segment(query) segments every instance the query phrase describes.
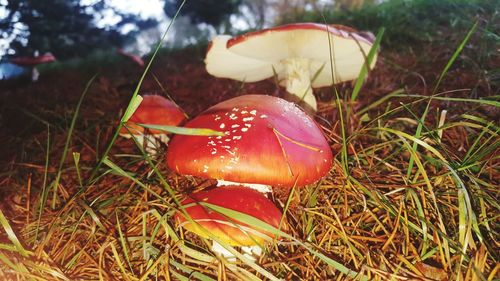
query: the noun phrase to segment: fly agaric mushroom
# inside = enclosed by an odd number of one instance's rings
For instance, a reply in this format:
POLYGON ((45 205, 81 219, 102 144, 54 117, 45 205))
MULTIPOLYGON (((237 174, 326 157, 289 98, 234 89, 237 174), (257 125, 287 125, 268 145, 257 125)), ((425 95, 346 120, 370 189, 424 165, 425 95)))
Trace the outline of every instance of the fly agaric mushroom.
POLYGON ((146 149, 149 153, 154 155, 156 150, 156 145, 155 138, 166 144, 168 143, 169 138, 164 131, 153 129, 146 129, 138 124, 164 125, 177 126, 186 120, 185 113, 173 102, 159 95, 146 95, 139 106, 121 130, 120 135, 127 138, 134 137, 142 147, 146 141, 146 149))
POLYGON ((212 107, 187 123, 185 127, 202 127, 224 132, 224 136, 197 136, 175 135, 170 143, 167 158, 167 163, 170 168, 181 174, 210 178, 218 180, 218 185, 234 184, 247 186, 263 192, 271 191, 270 185, 280 188, 291 188, 295 186, 302 186, 315 182, 328 173, 332 165, 332 152, 321 130, 314 121, 294 104, 277 97, 262 95, 246 95, 227 100, 212 107))
POLYGON ((34 83, 38 80, 39 74, 38 70, 36 68, 37 65, 46 63, 50 63, 56 61, 56 59, 53 54, 49 53, 45 53, 45 54, 40 56, 36 55, 33 57, 18 57, 10 59, 9 62, 11 63, 19 66, 31 68, 31 79, 34 83))
MULTIPOLYGON (((259 81, 271 77, 276 73, 281 84, 286 87, 287 92, 295 96, 313 110, 317 111, 317 103, 313 93, 312 88, 328 86, 338 83, 356 79, 362 67, 366 62, 366 57, 374 41, 374 35, 368 32, 358 32, 351 28, 339 25, 329 25, 313 23, 295 23, 248 33, 233 38, 223 35, 215 37, 211 43, 207 52, 205 61, 207 72, 216 77, 227 78, 248 82, 259 81)), ((376 61, 376 56, 369 67, 373 68, 376 61)))
MULTIPOLYGON (((210 239, 209 233, 214 236, 219 240, 231 246, 240 246, 244 252, 250 255, 255 254, 259 256, 262 251, 261 245, 264 245, 267 240, 275 238, 272 234, 260 229, 257 229, 243 222, 237 221, 217 212, 201 204, 208 203, 249 215, 262 221, 276 228, 279 228, 282 213, 272 202, 263 195, 257 191, 240 186, 224 186, 207 191, 203 191, 191 194, 188 198, 182 201, 181 205, 185 206, 185 210, 195 223, 187 220, 181 212, 177 212, 174 217, 179 226, 204 238, 210 239)), ((231 253, 214 240, 212 246, 212 250, 229 258, 234 258, 233 254, 231 253)))

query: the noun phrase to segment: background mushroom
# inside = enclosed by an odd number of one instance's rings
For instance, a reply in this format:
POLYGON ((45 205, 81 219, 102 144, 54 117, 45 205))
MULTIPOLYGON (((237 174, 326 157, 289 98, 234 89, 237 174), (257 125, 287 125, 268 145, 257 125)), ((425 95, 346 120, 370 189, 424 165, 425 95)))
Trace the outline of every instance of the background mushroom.
POLYGON ((186 120, 186 115, 175 103, 159 95, 144 95, 141 103, 134 113, 122 128, 120 132, 120 135, 127 138, 134 137, 139 142, 141 146, 145 145, 146 151, 153 155, 156 153, 156 149, 158 145, 155 140, 156 138, 167 145, 169 138, 165 132, 163 131, 152 129, 146 129, 138 124, 166 125, 173 126, 177 126, 186 120))
MULTIPOLYGON (((316 111, 317 103, 311 87, 321 87, 356 79, 362 67, 366 62, 366 57, 374 41, 374 36, 368 32, 359 33, 354 29, 339 25, 329 25, 313 23, 295 23, 245 34, 229 39, 227 35, 221 35, 214 38, 205 58, 207 72, 217 77, 228 78, 248 82, 253 82, 265 79, 277 74, 281 85, 286 87, 287 91, 311 109, 316 111)), ((375 57, 369 67, 373 67, 376 61, 375 57)))
POLYGON ((133 54, 125 51, 124 49, 120 48, 118 50, 117 48, 117 53, 122 56, 128 59, 133 62, 140 67, 143 68, 145 64, 144 60, 138 55, 133 54))
POLYGON ((217 179, 220 185, 239 184, 258 189, 263 192, 270 191, 270 186, 290 188, 294 186, 301 186, 315 182, 328 173, 332 165, 332 152, 321 130, 314 121, 294 104, 277 97, 262 95, 246 95, 231 99, 215 105, 187 123, 185 127, 202 127, 224 132, 224 136, 197 136, 175 135, 170 143, 167 158, 168 167, 181 174, 217 179))
POLYGON ((10 63, 23 67, 26 67, 31 69, 31 79, 32 83, 37 81, 39 77, 39 73, 37 69, 36 68, 37 65, 41 64, 50 63, 56 61, 56 59, 54 55, 50 53, 46 53, 43 55, 39 56, 36 54, 32 57, 16 57, 9 60, 10 63))
MULTIPOLYGON (((243 251, 251 256, 253 254, 260 255, 262 251, 261 247, 267 241, 275 237, 273 234, 249 225, 243 222, 232 219, 205 206, 198 204, 201 202, 208 203, 249 215, 262 221, 276 228, 279 228, 282 215, 281 211, 268 199, 259 192, 240 186, 224 186, 207 191, 203 191, 191 194, 189 197, 181 202, 186 211, 195 223, 193 223, 186 219, 181 212, 177 212, 174 217, 177 224, 187 230, 207 239, 212 239, 208 233, 214 236, 219 240, 231 246, 241 246, 243 251)), ((225 256, 230 258, 234 257, 232 253, 227 250, 217 242, 213 241, 212 250, 225 256)))

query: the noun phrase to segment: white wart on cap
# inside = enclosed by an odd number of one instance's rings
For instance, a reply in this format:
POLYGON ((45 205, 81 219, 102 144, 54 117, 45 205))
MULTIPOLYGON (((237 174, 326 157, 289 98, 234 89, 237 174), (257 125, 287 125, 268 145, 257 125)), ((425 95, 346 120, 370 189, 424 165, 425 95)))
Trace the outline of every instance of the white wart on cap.
MULTIPOLYGON (((227 35, 221 35, 214 38, 206 56, 205 62, 207 71, 216 77, 227 78, 248 82, 254 82, 268 78, 277 73, 282 86, 285 86, 289 93, 296 96, 315 111, 318 107, 312 91, 312 87, 322 87, 356 79, 365 61, 368 53, 373 44, 374 38, 371 33, 361 33, 351 28, 339 25, 329 25, 313 23, 295 23, 244 34, 230 39, 227 35)), ((370 66, 372 69, 375 63, 376 57, 370 66)))

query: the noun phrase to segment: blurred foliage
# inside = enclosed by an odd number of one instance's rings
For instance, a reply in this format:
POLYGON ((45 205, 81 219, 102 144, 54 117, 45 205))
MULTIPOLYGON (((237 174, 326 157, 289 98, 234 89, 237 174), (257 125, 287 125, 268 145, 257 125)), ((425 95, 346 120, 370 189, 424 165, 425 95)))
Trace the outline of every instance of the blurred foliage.
POLYGON ((365 5, 355 9, 348 9, 353 7, 339 6, 325 7, 323 11, 300 9, 284 13, 277 21, 281 24, 295 22, 322 22, 342 24, 354 27, 359 30, 368 30, 375 32, 382 27, 386 28, 383 45, 397 48, 401 44, 407 46, 412 44, 423 43, 450 35, 452 31, 459 31, 455 34, 463 36, 471 28, 475 21, 479 21, 485 35, 497 40, 500 25, 498 20, 500 9, 499 0, 410 0, 389 0, 377 5, 370 1, 365 1, 365 5))
MULTIPOLYGON (((194 24, 205 23, 213 26, 217 28, 223 25, 228 25, 230 15, 234 14, 238 12, 238 8, 242 1, 240 0, 206 0, 202 1, 187 1, 181 11, 181 15, 189 17, 190 21, 194 24)), ((165 12, 169 17, 173 17, 184 0, 166 0, 164 7, 165 12)))
POLYGON ((127 37, 118 31, 126 24, 134 24, 141 28, 155 25, 156 21, 150 20, 140 21, 134 16, 120 13, 113 10, 113 12, 121 18, 120 22, 112 27, 100 27, 95 23, 104 17, 104 13, 113 9, 103 0, 96 1, 90 4, 83 4, 78 0, 10 0, 6 2, 0 2, 0 7, 6 9, 7 15, 0 19, 0 38, 8 38, 13 39, 8 49, 15 51, 16 56, 21 55, 33 55, 35 51, 42 53, 51 52, 59 59, 82 56, 88 54, 96 49, 105 49, 122 46, 132 33, 127 37))

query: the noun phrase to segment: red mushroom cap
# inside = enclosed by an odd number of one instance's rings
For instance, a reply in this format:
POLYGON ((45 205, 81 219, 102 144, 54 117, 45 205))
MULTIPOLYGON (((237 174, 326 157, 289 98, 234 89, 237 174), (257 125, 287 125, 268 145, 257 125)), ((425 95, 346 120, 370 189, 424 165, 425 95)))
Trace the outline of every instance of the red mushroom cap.
MULTIPOLYGON (((185 209, 192 219, 200 224, 205 230, 201 229, 198 225, 192 223, 186 220, 182 213, 178 212, 174 216, 177 223, 184 228, 205 238, 210 238, 205 231, 208 231, 226 243, 233 246, 250 246, 258 244, 263 244, 265 241, 264 235, 270 238, 275 236, 262 230, 257 230, 242 222, 236 221, 206 207, 198 204, 193 204, 185 209)), ((278 208, 268 199, 262 194, 254 190, 240 186, 224 186, 207 191, 203 191, 192 194, 187 199, 183 200, 181 204, 185 206, 192 203, 201 202, 208 203, 243 213, 256 218, 276 228, 280 227, 279 226, 282 214, 278 208)))
POLYGON ((372 45, 374 43, 374 39, 373 35, 366 35, 366 32, 359 32, 355 29, 347 26, 336 24, 303 23, 293 23, 284 25, 251 32, 235 37, 228 41, 227 46, 229 49, 233 46, 245 41, 256 38, 260 35, 268 33, 281 32, 293 31, 302 30, 309 30, 325 32, 329 32, 333 36, 342 37, 346 39, 350 38, 356 40, 372 45))
POLYGON ((40 64, 52 62, 56 61, 56 58, 51 53, 47 53, 45 54, 40 56, 34 57, 18 57, 10 59, 9 61, 14 64, 21 66, 34 66, 40 64))
MULTIPOLYGON (((119 133, 126 135, 131 133, 134 135, 139 135, 144 133, 144 128, 136 124, 142 124, 165 125, 176 126, 182 123, 186 118, 184 112, 173 102, 159 95, 145 95, 141 103, 134 113, 127 122, 128 131, 124 126, 119 133)), ((159 130, 149 129, 149 133, 154 135, 159 134, 165 134, 165 132, 159 130)))
POLYGON ((191 136, 175 135, 170 143, 167 158, 168 166, 179 173, 240 183, 250 183, 284 187, 302 186, 316 181, 328 173, 332 165, 332 152, 321 130, 309 116, 292 103, 276 97, 261 95, 245 95, 222 102, 210 108, 186 124, 185 127, 195 127, 207 128, 224 132, 226 136, 191 136))

